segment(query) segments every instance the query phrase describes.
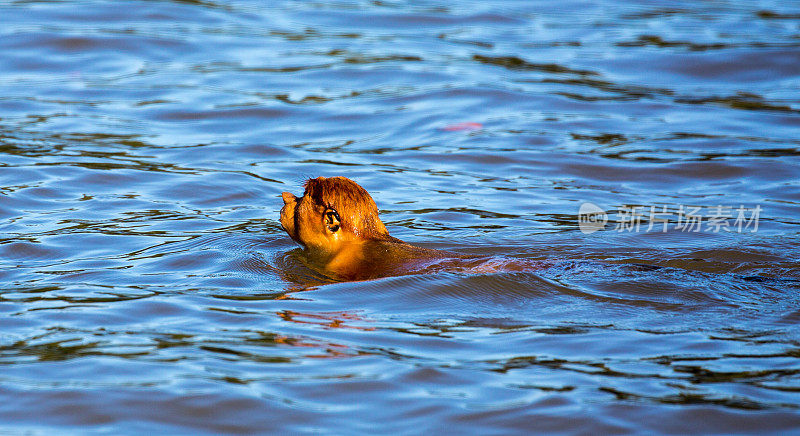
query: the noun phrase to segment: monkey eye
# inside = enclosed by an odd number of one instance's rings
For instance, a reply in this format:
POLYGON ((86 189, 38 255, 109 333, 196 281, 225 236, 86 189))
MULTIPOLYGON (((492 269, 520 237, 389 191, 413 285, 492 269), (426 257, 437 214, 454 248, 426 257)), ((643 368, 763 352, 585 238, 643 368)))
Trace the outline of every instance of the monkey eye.
POLYGON ((325 222, 331 232, 335 232, 339 230, 340 226, 340 219, 339 214, 334 210, 330 209, 325 212, 325 222))

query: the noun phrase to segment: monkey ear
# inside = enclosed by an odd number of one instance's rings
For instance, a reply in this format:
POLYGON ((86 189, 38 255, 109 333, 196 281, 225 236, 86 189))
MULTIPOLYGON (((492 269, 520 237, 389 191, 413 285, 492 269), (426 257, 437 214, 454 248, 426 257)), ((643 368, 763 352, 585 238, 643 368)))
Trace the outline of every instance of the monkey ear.
POLYGON ((335 209, 331 208, 326 208, 323 214, 324 224, 329 232, 334 233, 339 230, 341 225, 340 220, 339 214, 335 209))

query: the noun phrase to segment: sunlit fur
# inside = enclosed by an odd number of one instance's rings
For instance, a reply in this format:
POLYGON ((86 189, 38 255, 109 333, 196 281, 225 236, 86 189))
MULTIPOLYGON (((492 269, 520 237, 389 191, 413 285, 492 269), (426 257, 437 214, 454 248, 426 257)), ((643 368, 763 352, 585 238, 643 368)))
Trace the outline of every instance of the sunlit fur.
POLYGON ((336 210, 342 219, 342 230, 351 232, 361 238, 370 239, 388 240, 390 237, 386 228, 379 218, 377 206, 368 192, 350 179, 343 177, 333 177, 329 178, 320 177, 307 180, 304 185, 305 190, 304 195, 310 197, 315 204, 336 210))
POLYGON ((343 177, 319 177, 305 182, 303 196, 299 198, 287 192, 281 193, 285 204, 281 211, 280 222, 290 237, 304 247, 306 256, 312 265, 319 265, 324 272, 335 277, 347 279, 366 278, 390 275, 412 259, 438 257, 442 252, 412 246, 391 236, 378 216, 377 206, 368 192, 350 179, 343 177), (337 222, 330 221, 335 214, 337 222))

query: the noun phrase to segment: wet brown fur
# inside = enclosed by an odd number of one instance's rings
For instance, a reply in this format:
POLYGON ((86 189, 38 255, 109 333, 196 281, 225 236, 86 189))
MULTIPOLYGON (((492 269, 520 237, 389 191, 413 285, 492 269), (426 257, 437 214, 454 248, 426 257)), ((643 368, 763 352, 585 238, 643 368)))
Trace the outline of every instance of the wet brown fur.
POLYGON ((391 236, 378 216, 377 206, 368 192, 352 180, 342 177, 320 177, 304 182, 304 196, 298 198, 288 192, 281 193, 285 204, 281 211, 280 222, 285 231, 304 248, 301 259, 306 265, 338 280, 359 280, 408 274, 431 273, 438 271, 461 271, 481 274, 508 271, 522 271, 541 268, 542 264, 514 259, 490 258, 481 258, 436 250, 411 245, 391 236))
POLYGON ((378 216, 378 209, 373 199, 365 189, 348 178, 342 177, 335 177, 327 178, 320 177, 307 180, 304 184, 304 196, 309 196, 317 205, 336 210, 341 218, 341 224, 342 230, 351 232, 360 238, 376 240, 391 240, 396 239, 389 235, 388 231, 378 216))
POLYGON ((448 256, 442 252, 411 245, 391 236, 379 217, 377 206, 368 192, 356 183, 344 177, 318 178, 305 181, 303 197, 297 197, 285 191, 282 195, 285 204, 281 211, 280 223, 290 237, 304 247, 304 253, 309 265, 318 269, 327 275, 340 279, 364 279, 408 273, 411 263, 448 256))

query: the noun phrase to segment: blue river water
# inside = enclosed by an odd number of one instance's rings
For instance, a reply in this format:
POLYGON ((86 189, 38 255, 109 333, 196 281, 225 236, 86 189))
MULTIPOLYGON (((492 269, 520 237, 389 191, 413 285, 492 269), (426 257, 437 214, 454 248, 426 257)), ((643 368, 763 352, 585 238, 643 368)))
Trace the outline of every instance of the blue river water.
POLYGON ((166 0, 72 1, 0 0, 0 434, 249 434, 257 433, 405 434, 717 434, 792 433, 800 430, 800 11, 796 1, 713 1, 329 0, 166 0), (357 282, 334 282, 307 268, 278 221, 282 191, 301 194, 303 181, 316 176, 347 176, 370 191, 392 236, 426 247, 544 267, 493 271, 447 270, 357 282))

